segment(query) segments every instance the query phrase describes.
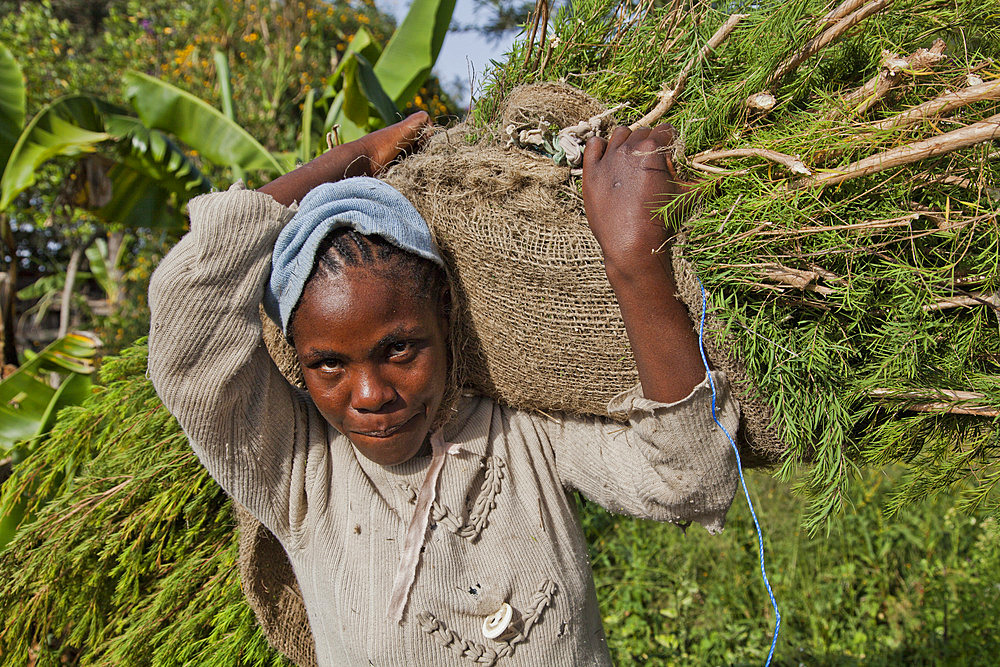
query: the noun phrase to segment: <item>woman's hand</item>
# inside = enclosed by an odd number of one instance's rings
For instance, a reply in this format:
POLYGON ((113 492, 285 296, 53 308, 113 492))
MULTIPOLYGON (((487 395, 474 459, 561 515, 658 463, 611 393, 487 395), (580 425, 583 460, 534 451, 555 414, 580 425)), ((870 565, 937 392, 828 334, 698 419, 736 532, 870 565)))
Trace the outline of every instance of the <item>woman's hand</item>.
POLYGON ((358 140, 334 149, 356 145, 356 152, 363 158, 356 168, 363 169, 363 173, 351 173, 352 176, 360 175, 375 176, 400 155, 410 152, 418 143, 432 124, 427 112, 419 111, 399 122, 371 133, 358 140))
POLYGON ((287 206, 296 201, 300 201, 311 190, 322 183, 339 181, 345 178, 357 176, 374 176, 398 156, 413 149, 431 124, 428 113, 420 111, 395 124, 376 131, 360 139, 333 148, 311 161, 261 187, 259 191, 269 194, 277 201, 287 206))
POLYGON ((630 342, 645 397, 656 401, 671 402, 685 398, 705 376, 697 339, 685 307, 676 297, 676 289, 669 252, 660 252, 672 236, 657 211, 676 197, 684 195, 688 188, 678 180, 669 150, 676 137, 675 129, 666 124, 650 129, 629 130, 623 127, 616 128, 608 141, 596 138, 589 140, 584 154, 583 193, 588 222, 603 252, 608 279, 615 293, 630 342))
POLYGON ((664 245, 671 236, 657 211, 672 200, 688 191, 688 187, 679 181, 672 159, 671 148, 676 138, 676 130, 667 123, 651 129, 643 128, 632 131, 625 127, 616 127, 608 140, 595 137, 587 142, 583 164, 583 195, 588 222, 607 259, 623 260, 639 253, 647 255, 664 245))

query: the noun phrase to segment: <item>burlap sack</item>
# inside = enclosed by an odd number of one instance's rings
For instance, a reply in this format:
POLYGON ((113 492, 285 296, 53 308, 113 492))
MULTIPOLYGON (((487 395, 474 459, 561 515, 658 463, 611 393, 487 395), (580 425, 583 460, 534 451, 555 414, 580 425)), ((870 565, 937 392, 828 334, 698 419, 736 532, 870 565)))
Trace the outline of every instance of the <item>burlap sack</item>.
POLYGON ((314 643, 300 589, 286 553, 277 538, 242 506, 234 502, 233 507, 237 519, 239 539, 239 570, 242 590, 271 646, 301 667, 313 667, 317 665, 314 643))
MULTIPOLYGON (((504 147, 500 134, 467 141, 470 129, 462 126, 436 136, 419 152, 391 169, 383 178, 410 199, 429 223, 455 278, 461 312, 458 318, 465 384, 515 408, 544 412, 563 411, 575 414, 606 414, 606 405, 614 395, 635 385, 638 376, 616 300, 605 275, 601 251, 587 224, 579 184, 567 169, 536 153, 504 147)), ((735 349, 731 339, 715 343, 724 326, 711 312, 706 323, 706 348, 713 367, 727 372, 745 414, 738 439, 745 466, 773 463, 787 447, 768 425, 773 414, 756 389, 739 359, 720 352, 735 349)), ((604 111, 604 105, 566 84, 547 83, 518 87, 509 96, 501 125, 572 125, 604 111)), ((693 269, 682 256, 682 239, 673 255, 680 295, 697 325, 701 314, 701 291, 693 269)))
MULTIPOLYGON (((406 196, 427 220, 451 269, 457 315, 453 333, 460 351, 459 376, 463 384, 513 407, 527 410, 604 415, 609 398, 637 383, 638 377, 617 303, 605 275, 600 248, 589 230, 579 188, 568 168, 556 166, 549 158, 524 150, 504 148, 500 131, 459 127, 435 135, 421 151, 400 163, 382 177, 406 196)), ((300 665, 315 665, 314 649, 296 581, 281 546, 255 519, 243 511, 240 520, 240 571, 245 593, 272 645, 300 665)), ((745 467, 773 463, 786 448, 768 424, 774 412, 761 398, 739 359, 722 353, 735 348, 711 310, 706 321, 706 348, 714 368, 727 372, 744 414, 738 439, 745 467)), ((519 87, 509 96, 501 127, 547 122, 563 128, 603 112, 603 105, 568 85, 551 83, 519 87)), ((279 329, 263 314, 265 343, 279 368, 292 383, 302 387, 301 369, 279 329)), ((683 241, 675 246, 673 261, 680 294, 696 324, 700 320, 702 300, 698 280, 682 253, 683 241)))

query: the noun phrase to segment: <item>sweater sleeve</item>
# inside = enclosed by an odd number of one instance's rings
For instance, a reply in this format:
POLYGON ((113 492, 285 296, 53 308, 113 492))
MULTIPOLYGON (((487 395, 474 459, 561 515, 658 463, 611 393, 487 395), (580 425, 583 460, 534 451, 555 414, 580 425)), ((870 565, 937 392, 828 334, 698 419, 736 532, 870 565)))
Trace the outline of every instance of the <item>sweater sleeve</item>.
POLYGON ((164 258, 152 276, 149 295, 151 314, 148 372, 158 395, 183 428, 201 462, 222 487, 279 537, 287 536, 305 509, 305 478, 307 433, 318 426, 304 396, 284 379, 271 359, 263 342, 259 308, 270 268, 270 256, 278 233, 294 212, 265 194, 243 189, 239 183, 228 191, 200 196, 189 203, 191 230, 164 258))
MULTIPOLYGON (((712 419, 712 392, 708 376, 683 400, 667 404, 644 398, 638 386, 615 397, 608 405, 609 413, 625 412, 630 422, 625 425, 594 418, 565 417, 547 427, 554 452, 557 471, 564 486, 574 488, 610 511, 651 519, 676 523, 697 522, 713 533, 721 531, 736 490, 738 475, 736 458, 728 438, 712 419)), ((716 388, 716 413, 722 425, 734 438, 739 424, 739 410, 724 373, 712 372, 716 388)))

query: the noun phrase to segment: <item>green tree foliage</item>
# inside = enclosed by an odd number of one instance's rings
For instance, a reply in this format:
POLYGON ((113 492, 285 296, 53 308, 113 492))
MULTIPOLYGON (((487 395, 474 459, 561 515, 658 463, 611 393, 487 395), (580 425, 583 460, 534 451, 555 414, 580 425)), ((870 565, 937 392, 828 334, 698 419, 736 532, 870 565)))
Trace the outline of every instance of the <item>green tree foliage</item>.
MULTIPOLYGON (((93 100, 103 110, 83 126, 93 133, 91 142, 70 142, 80 150, 44 144, 52 138, 42 132, 21 152, 21 179, 9 179, 5 193, 11 220, 7 260, 21 265, 21 281, 63 272, 73 247, 107 233, 122 235, 126 226, 177 220, 186 197, 203 190, 209 178, 221 188, 236 177, 261 178, 255 169, 264 166, 271 174, 291 167, 295 158, 307 160, 325 145, 322 136, 336 89, 328 92, 328 80, 357 34, 375 46, 388 40, 394 24, 370 2, 354 4, 342 1, 253 2, 212 0, 178 2, 121 0, 47 0, 35 3, 7 3, 0 27, 25 75, 28 92, 27 116, 35 123, 68 120, 59 113, 70 102, 52 102, 68 93, 93 100), (129 159, 150 167, 150 154, 165 167, 205 176, 196 189, 166 188, 155 176, 111 154, 111 162, 90 159, 70 169, 79 152, 105 149, 108 141, 133 146, 129 159), (110 113, 119 121, 105 128, 108 110, 133 106, 146 126, 166 130, 180 141, 177 145, 159 131, 145 129, 139 122, 126 129, 121 111, 110 113), (93 205, 91 176, 111 176, 115 201, 93 205), (214 134, 206 121, 220 105, 238 128, 214 134), (251 137, 261 137, 267 149, 254 148, 259 159, 244 165, 234 154, 244 144, 257 144, 251 137), (107 76, 136 69, 136 75, 107 76)), ((432 83, 421 89, 407 88, 410 99, 393 100, 397 106, 421 106, 439 115, 448 111, 432 83)), ((126 255, 116 273, 141 279, 132 289, 135 302, 142 302, 147 272, 126 255)), ((155 262, 158 244, 172 237, 140 231, 137 243, 127 244, 155 262)), ((103 332, 108 340, 133 327, 115 314, 120 325, 103 332)), ((361 114, 368 120, 369 102, 361 97, 361 114)), ((419 85, 419 77, 406 84, 419 85)))

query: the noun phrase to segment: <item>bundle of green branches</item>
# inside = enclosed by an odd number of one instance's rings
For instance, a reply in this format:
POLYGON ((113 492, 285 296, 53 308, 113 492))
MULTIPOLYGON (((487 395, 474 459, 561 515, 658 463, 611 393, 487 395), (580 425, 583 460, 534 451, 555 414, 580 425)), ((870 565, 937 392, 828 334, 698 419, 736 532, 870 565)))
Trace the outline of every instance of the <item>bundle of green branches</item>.
POLYGON ((806 524, 815 530, 841 507, 845 488, 857 466, 907 461, 909 473, 896 485, 893 507, 958 484, 967 487, 961 502, 967 508, 998 505, 994 490, 1000 477, 997 418, 1000 414, 1000 236, 997 223, 1000 189, 1000 3, 995 0, 806 0, 722 3, 675 0, 664 7, 607 0, 581 0, 550 15, 545 0, 540 0, 525 40, 495 72, 474 118, 482 128, 496 127, 502 102, 515 85, 542 80, 566 80, 618 110, 617 120, 639 126, 668 120, 683 133, 688 171, 703 184, 699 208, 685 224, 683 249, 710 294, 710 309, 728 326, 724 335, 774 411, 776 427, 788 445, 782 475, 805 460, 803 488, 814 498, 806 524))
POLYGON ((100 374, 105 386, 81 406, 64 410, 48 441, 25 460, 3 486, 4 504, 24 500, 31 518, 0 557, 0 662, 6 665, 96 664, 101 665, 163 664, 246 665, 288 664, 267 644, 241 592, 237 569, 237 545, 231 506, 226 496, 198 462, 178 424, 162 405, 145 375, 146 348, 140 345, 105 363, 100 374))

